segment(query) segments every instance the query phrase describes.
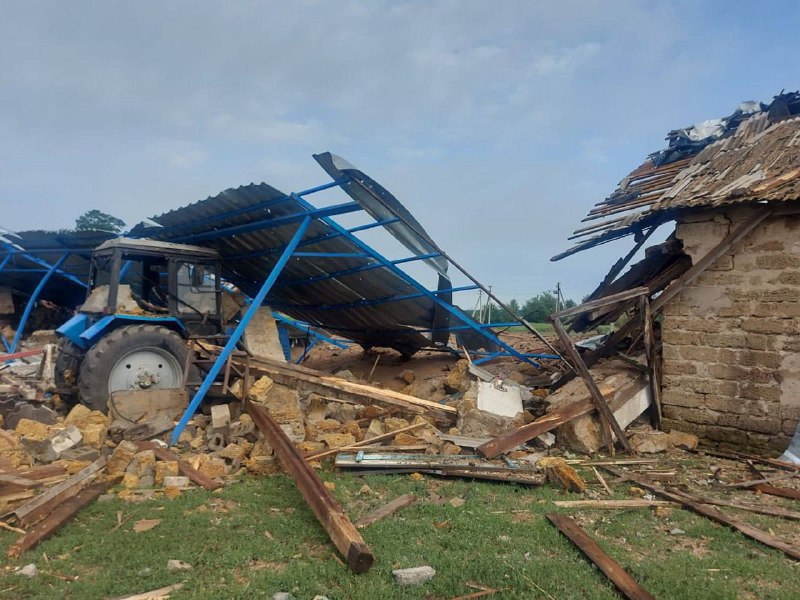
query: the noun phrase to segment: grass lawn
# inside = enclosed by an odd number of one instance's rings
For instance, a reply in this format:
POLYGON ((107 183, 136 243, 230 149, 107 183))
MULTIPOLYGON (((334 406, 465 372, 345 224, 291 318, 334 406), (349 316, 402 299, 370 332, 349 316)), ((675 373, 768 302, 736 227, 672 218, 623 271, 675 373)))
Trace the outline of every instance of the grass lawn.
MULTIPOLYGON (((287 476, 246 477, 214 494, 195 489, 174 500, 159 498, 132 504, 116 499, 92 504, 50 540, 8 564, 0 578, 0 598, 94 599, 139 593, 183 581, 186 585, 171 598, 271 598, 276 591, 291 592, 294 598, 311 600, 316 594, 335 599, 447 599, 475 592, 469 582, 504 590, 490 598, 614 599, 619 597, 607 579, 543 517, 545 512, 568 512, 656 598, 694 599, 751 598, 799 598, 800 592, 797 564, 782 554, 704 518, 676 508, 659 515, 648 509, 617 511, 555 509, 552 499, 577 499, 548 486, 529 488, 511 485, 425 478, 422 482, 401 475, 359 477, 324 471, 322 477, 336 483, 335 494, 354 519, 402 493, 414 492, 422 501, 362 531, 377 559, 371 571, 354 576, 337 558, 333 547, 287 476), (391 569, 432 565, 438 574, 428 583, 414 589, 396 586, 391 569), (12 568, 34 562, 41 573, 34 580, 13 574, 12 568), (194 565, 191 571, 171 573, 166 570, 167 559, 179 559, 194 565), (148 531, 134 533, 133 524, 141 519, 161 519, 160 524, 148 531), (465 501, 460 507, 431 501, 431 492, 446 500, 459 497, 465 501), (52 574, 79 576, 75 582, 64 581, 52 574), (686 533, 670 534, 676 527, 686 533)), ((798 536, 798 525, 778 519, 728 512, 787 539, 798 536)), ((6 548, 17 535, 0 529, 0 545, 6 548)), ((618 498, 627 497, 629 486, 620 484, 618 498)))

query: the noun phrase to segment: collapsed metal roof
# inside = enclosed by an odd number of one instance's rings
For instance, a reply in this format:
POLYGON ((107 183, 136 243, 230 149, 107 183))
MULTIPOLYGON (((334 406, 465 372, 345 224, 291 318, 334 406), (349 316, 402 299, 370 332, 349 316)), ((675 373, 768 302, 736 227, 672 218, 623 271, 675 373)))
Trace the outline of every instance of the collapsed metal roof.
POLYGON ((17 294, 27 298, 33 293, 42 278, 42 275, 66 255, 67 256, 42 289, 39 297, 62 306, 75 306, 83 302, 85 298, 89 273, 91 251, 98 245, 116 236, 112 233, 93 231, 26 231, 0 236, 0 285, 10 287, 17 294))
POLYGON ((525 359, 498 338, 490 328, 478 324, 451 303, 453 292, 477 288, 473 285, 453 288, 448 275, 448 260, 423 228, 391 193, 340 157, 327 153, 314 156, 335 181, 302 192, 287 194, 265 183, 243 186, 152 218, 158 227, 136 226, 131 235, 173 242, 201 245, 218 250, 223 260, 223 277, 251 297, 256 297, 268 275, 277 267, 282 270, 266 298, 267 304, 293 317, 338 334, 365 347, 391 347, 408 354, 424 348, 444 348, 451 332, 477 333, 480 341, 467 346, 490 353, 504 352, 525 359), (413 254, 399 259, 385 258, 357 236, 358 232, 384 227, 413 254), (305 197, 323 190, 339 186, 353 201, 316 209, 305 197), (438 282, 436 289, 427 289, 399 266, 416 261, 424 262, 434 269, 438 282), (361 211, 368 213, 375 221, 347 230, 330 217, 361 211), (310 218, 310 223, 284 267, 281 259, 301 224, 310 218))
POLYGON ((629 235, 674 219, 679 212, 690 209, 746 202, 795 200, 800 198, 800 114, 800 92, 777 95, 771 104, 745 103, 729 116, 671 132, 667 135, 668 148, 651 154, 646 161, 622 180, 614 193, 591 209, 582 222, 597 222, 577 229, 569 239, 580 240, 575 246, 551 259, 555 261, 580 251, 629 235))

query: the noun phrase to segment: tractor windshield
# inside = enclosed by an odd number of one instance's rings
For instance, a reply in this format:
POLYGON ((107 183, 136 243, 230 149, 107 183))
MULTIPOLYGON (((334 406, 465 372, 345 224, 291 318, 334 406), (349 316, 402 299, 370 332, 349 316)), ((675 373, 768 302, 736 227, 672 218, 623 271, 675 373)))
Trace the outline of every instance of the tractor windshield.
POLYGON ((177 288, 178 312, 186 314, 216 315, 217 309, 216 288, 214 270, 211 265, 183 262, 177 262, 177 288))

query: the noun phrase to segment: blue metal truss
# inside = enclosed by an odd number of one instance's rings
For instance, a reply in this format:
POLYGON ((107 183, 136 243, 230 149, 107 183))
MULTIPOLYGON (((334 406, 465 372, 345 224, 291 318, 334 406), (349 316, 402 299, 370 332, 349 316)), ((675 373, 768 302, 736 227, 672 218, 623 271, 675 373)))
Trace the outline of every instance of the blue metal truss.
MULTIPOLYGON (((172 434, 170 443, 175 444, 232 353, 251 319, 273 288, 310 284, 375 269, 386 269, 417 290, 415 293, 374 298, 366 298, 350 303, 313 306, 330 310, 343 310, 425 297, 463 324, 444 328, 414 329, 431 333, 439 331, 472 331, 481 335, 499 350, 475 353, 477 364, 503 356, 510 356, 539 368, 536 358, 559 359, 559 355, 522 353, 498 337, 491 327, 521 325, 517 322, 494 324, 481 324, 447 300, 452 293, 483 288, 477 284, 432 291, 401 269, 401 264, 444 256, 443 252, 427 253, 395 260, 385 257, 355 235, 359 232, 397 222, 399 218, 377 219, 371 223, 348 229, 333 221, 332 216, 364 210, 360 203, 350 202, 319 209, 303 198, 318 191, 349 184, 350 178, 341 180, 271 200, 267 204, 295 201, 298 213, 179 237, 182 242, 206 241, 247 232, 285 226, 300 223, 289 243, 281 247, 266 248, 226 258, 230 260, 267 256, 275 253, 279 258, 204 379, 172 434), (278 282, 279 276, 291 258, 305 259, 343 258, 369 261, 366 265, 315 276, 278 282), (352 243, 359 251, 344 253, 308 252, 297 250, 302 247, 312 245, 336 237, 343 237, 352 243), (318 220, 333 230, 325 235, 303 239, 313 220, 318 220)), ((222 221, 229 216, 253 211, 253 206, 178 226, 181 230, 222 221)), ((275 313, 276 319, 287 323, 285 316, 275 313)), ((306 308, 310 305, 290 305, 285 307, 306 308)), ((452 353, 459 353, 457 349, 447 347, 452 353)), ((274 303, 274 307, 281 308, 280 303, 274 303)), ((325 339, 333 344, 337 341, 325 339)))

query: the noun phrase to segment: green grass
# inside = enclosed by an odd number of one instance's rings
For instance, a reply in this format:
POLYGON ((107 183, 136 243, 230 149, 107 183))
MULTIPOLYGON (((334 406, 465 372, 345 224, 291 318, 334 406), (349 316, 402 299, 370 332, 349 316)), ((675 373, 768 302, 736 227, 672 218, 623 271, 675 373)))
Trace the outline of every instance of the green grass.
MULTIPOLYGON (((446 599, 474 592, 468 582, 505 590, 493 598, 539 599, 550 596, 560 599, 614 599, 619 597, 607 579, 543 517, 545 512, 558 512, 550 501, 567 497, 552 487, 525 488, 512 485, 429 479, 417 482, 407 476, 356 476, 323 472, 323 477, 337 483, 334 493, 354 519, 402 493, 411 492, 426 500, 432 491, 445 498, 463 497, 465 505, 458 507, 422 501, 362 531, 377 559, 371 571, 355 576, 335 557, 335 550, 287 476, 247 477, 217 493, 193 490, 174 500, 158 499, 132 504, 117 500, 92 504, 54 537, 7 565, 0 579, 0 598, 102 598, 142 592, 183 581, 185 586, 171 598, 271 598, 276 591, 288 591, 298 600, 326 594, 331 600, 446 599), (427 564, 438 570, 432 581, 420 587, 404 589, 395 584, 390 570, 427 564), (12 574, 11 568, 34 562, 41 571, 80 577, 70 583, 43 572, 33 580, 12 574), (195 567, 189 572, 171 573, 166 570, 167 559, 182 559, 195 567), (163 519, 150 531, 135 533, 131 528, 138 519, 163 519), (116 529, 118 511, 122 513, 124 524, 116 529), (367 483, 373 494, 358 492, 367 483)), ((675 508, 667 518, 645 509, 622 511, 570 510, 584 529, 658 599, 800 598, 800 579, 796 575, 796 564, 783 555, 696 515, 675 508), (669 535, 672 528, 684 529, 685 535, 669 535)), ((797 535, 796 525, 761 516, 752 523, 784 535, 797 535)), ((0 542, 5 548, 17 535, 0 530, 0 542)), ((628 488, 622 485, 618 497, 623 497, 628 488)))

